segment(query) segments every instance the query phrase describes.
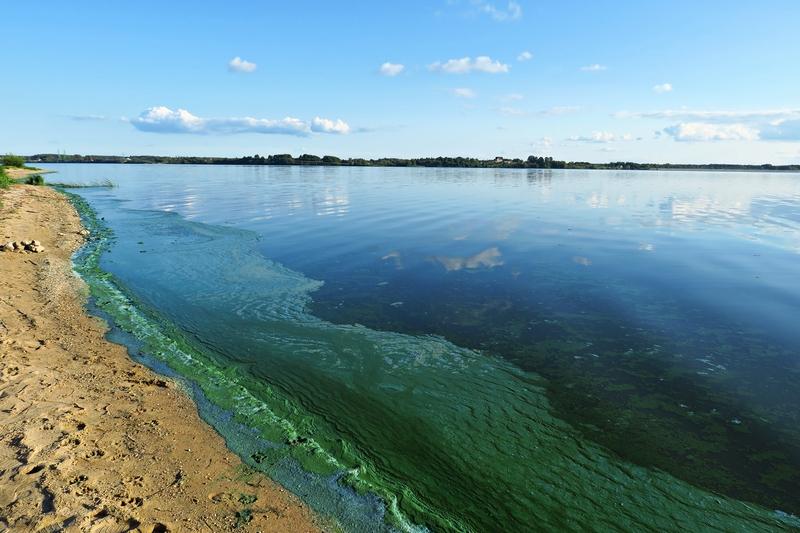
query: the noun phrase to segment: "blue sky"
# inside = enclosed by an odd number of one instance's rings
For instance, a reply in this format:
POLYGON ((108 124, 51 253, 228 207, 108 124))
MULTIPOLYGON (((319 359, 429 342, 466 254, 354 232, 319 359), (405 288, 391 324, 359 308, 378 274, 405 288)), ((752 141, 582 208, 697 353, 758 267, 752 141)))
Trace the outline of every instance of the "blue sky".
POLYGON ((409 0, 394 2, 89 2, 15 2, 5 5, 0 51, 6 79, 0 86, 0 152, 50 152, 120 154, 213 155, 308 153, 358 157, 454 155, 524 157, 532 153, 570 160, 609 161, 800 163, 800 1, 559 1, 409 0))

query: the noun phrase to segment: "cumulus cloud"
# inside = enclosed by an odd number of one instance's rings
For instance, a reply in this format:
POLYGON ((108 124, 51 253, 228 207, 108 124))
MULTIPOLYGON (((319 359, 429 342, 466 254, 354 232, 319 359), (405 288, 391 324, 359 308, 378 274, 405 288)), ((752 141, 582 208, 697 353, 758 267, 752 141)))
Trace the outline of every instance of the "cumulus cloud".
POLYGON ((698 122, 684 122, 666 128, 662 131, 672 137, 677 141, 684 142, 725 141, 751 141, 759 139, 759 131, 752 127, 741 123, 729 124, 717 124, 698 122))
POLYGON ((660 94, 670 92, 674 91, 673 90, 673 86, 669 83, 664 83, 662 84, 658 84, 654 86, 652 88, 654 92, 660 94))
POLYGON ((204 118, 196 116, 184 109, 173 110, 164 106, 156 106, 148 109, 129 122, 140 131, 159 133, 202 134, 231 134, 246 133, 279 134, 302 136, 307 136, 312 132, 341 134, 350 132, 350 126, 340 120, 334 121, 317 117, 310 123, 294 117, 286 117, 282 119, 260 119, 249 117, 217 118, 204 118))
POLYGON ((529 51, 525 51, 521 52, 517 57, 517 61, 522 62, 528 61, 532 59, 533 58, 533 54, 529 51))
POLYGON ((677 141, 693 142, 737 140, 742 141, 800 141, 800 109, 784 108, 779 109, 745 110, 732 111, 728 110, 696 110, 684 109, 643 112, 618 112, 613 115, 618 118, 629 119, 647 119, 676 121, 677 123, 655 133, 659 135, 665 133, 677 141))
POLYGON ((312 132, 338 134, 346 134, 350 132, 350 126, 339 118, 335 121, 319 117, 316 117, 312 120, 311 127, 312 132))
POLYGON ((800 109, 784 109, 751 110, 741 111, 699 110, 680 109, 676 110, 665 110, 646 112, 634 112, 622 111, 614 114, 616 118, 659 119, 716 123, 758 122, 779 121, 794 119, 800 119, 800 109))
POLYGON ((478 95, 475 91, 469 88, 455 88, 451 89, 451 93, 455 96, 460 98, 471 99, 475 98, 478 95))
POLYGON ((451 74, 464 74, 474 72, 481 72, 493 74, 509 72, 510 66, 499 61, 493 60, 488 56, 479 56, 475 58, 467 57, 452 59, 445 62, 436 62, 428 66, 430 71, 441 72, 451 74))
POLYGON ((249 73, 253 72, 257 69, 257 64, 244 60, 238 56, 232 59, 228 64, 228 68, 230 72, 249 73))
POLYGON ((504 21, 517 20, 521 18, 523 13, 521 5, 514 1, 509 1, 505 7, 498 7, 493 3, 483 0, 472 0, 472 4, 477 7, 479 11, 488 15, 493 19, 497 21, 504 21))
POLYGON ((403 64, 400 64, 388 62, 384 62, 379 68, 379 72, 382 76, 393 77, 398 75, 404 71, 405 67, 403 64))
POLYGON ((625 141, 633 141, 634 137, 629 134, 618 135, 607 131, 596 131, 588 136, 577 136, 569 137, 568 140, 574 142, 595 143, 600 144, 625 141))
POLYGON ((579 70, 586 72, 598 72, 607 70, 607 67, 603 65, 599 64, 593 64, 591 65, 584 66, 579 70))
POLYGON ((149 109, 140 114, 140 116, 131 120, 131 123, 139 130, 144 131, 162 133, 204 133, 204 120, 183 109, 173 110, 164 106, 157 106, 149 109))

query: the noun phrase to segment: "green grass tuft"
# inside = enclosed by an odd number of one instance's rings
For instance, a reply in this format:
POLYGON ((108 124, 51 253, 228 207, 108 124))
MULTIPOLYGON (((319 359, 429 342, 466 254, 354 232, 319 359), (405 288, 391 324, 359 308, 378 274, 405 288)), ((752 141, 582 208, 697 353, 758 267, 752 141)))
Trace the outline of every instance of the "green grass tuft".
POLYGON ((13 181, 6 173, 4 168, 0 166, 0 189, 4 189, 9 187, 13 182, 13 181))
POLYGON ((245 526, 252 520, 253 516, 252 510, 248 509, 243 509, 245 510, 237 511, 235 515, 236 519, 235 528, 241 528, 245 526))

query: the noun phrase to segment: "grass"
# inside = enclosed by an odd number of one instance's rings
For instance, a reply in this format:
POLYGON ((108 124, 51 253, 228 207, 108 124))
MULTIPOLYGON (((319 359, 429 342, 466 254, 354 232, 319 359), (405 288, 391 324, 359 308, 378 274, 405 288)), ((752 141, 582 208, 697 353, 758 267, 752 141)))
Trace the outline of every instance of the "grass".
MULTIPOLYGON (((8 188, 13 181, 7 175, 5 171, 4 167, 0 166, 0 190, 8 188)), ((4 208, 2 200, 0 200, 0 210, 4 208)))
POLYGON ((253 514, 251 509, 242 509, 244 510, 237 511, 235 515, 236 521, 235 528, 239 529, 247 525, 253 518, 253 514))
POLYGON ((0 189, 4 189, 9 187, 13 182, 13 181, 6 173, 4 168, 0 166, 0 189))

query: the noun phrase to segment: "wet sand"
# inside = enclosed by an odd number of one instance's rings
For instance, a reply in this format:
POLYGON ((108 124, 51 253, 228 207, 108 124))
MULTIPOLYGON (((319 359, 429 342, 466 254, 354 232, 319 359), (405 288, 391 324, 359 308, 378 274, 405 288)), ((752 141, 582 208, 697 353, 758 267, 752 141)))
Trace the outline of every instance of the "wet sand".
POLYGON ((86 287, 72 272, 70 256, 83 240, 78 214, 64 196, 49 188, 19 185, 0 191, 0 242, 38 239, 46 249, 41 253, 0 252, 0 530, 39 531, 222 531, 226 530, 299 532, 320 531, 323 523, 296 497, 271 480, 243 465, 214 430, 200 419, 193 403, 175 383, 130 360, 125 348, 104 340, 105 323, 85 313, 86 287))

